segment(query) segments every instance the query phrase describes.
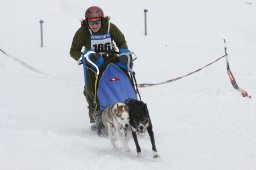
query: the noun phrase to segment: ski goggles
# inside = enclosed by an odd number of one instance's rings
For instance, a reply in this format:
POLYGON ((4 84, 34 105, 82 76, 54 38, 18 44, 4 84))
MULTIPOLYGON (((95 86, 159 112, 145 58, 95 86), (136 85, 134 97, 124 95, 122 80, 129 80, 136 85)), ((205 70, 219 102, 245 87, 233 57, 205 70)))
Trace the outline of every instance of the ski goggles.
POLYGON ((95 18, 89 18, 87 19, 88 25, 95 25, 93 24, 97 25, 101 24, 102 20, 102 18, 101 17, 97 17, 95 18))
POLYGON ((102 21, 101 20, 97 20, 95 21, 88 21, 88 25, 97 25, 101 24, 102 21))

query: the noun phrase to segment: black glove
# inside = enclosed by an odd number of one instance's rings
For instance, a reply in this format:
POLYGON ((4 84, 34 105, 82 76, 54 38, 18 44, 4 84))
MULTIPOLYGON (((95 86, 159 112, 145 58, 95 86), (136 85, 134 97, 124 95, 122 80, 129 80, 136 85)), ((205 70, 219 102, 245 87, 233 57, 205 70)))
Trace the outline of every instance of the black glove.
POLYGON ((99 67, 103 65, 104 63, 104 59, 101 55, 101 54, 96 53, 92 53, 91 55, 90 53, 89 59, 99 67))
POLYGON ((90 53, 89 59, 94 63, 102 56, 96 53, 92 53, 91 55, 90 53))
POLYGON ((120 55, 119 58, 119 62, 117 64, 118 66, 123 68, 127 70, 128 70, 127 66, 128 62, 128 57, 130 57, 130 61, 129 59, 130 63, 129 62, 130 65, 129 66, 132 70, 133 64, 132 56, 130 55, 126 56, 128 55, 120 55))

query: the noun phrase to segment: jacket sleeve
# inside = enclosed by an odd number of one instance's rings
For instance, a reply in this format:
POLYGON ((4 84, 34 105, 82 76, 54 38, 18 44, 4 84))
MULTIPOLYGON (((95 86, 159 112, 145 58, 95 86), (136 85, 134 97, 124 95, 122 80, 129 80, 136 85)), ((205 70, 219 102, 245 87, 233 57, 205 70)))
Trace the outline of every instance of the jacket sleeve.
POLYGON ((119 28, 112 23, 111 22, 110 32, 111 30, 111 35, 116 44, 119 49, 122 48, 128 49, 127 43, 126 42, 125 37, 121 31, 120 32, 119 28))
POLYGON ((73 38, 72 44, 70 50, 70 56, 76 60, 77 60, 81 57, 82 53, 81 51, 83 46, 84 46, 85 40, 84 36, 82 31, 83 31, 81 27, 80 29, 78 29, 73 38))

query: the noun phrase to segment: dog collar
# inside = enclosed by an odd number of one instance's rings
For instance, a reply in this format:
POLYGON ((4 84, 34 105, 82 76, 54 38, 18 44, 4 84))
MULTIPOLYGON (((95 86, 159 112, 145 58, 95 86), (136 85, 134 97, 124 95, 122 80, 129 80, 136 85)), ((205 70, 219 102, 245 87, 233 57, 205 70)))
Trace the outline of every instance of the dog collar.
POLYGON ((138 130, 134 127, 132 125, 131 128, 132 126, 132 131, 135 132, 138 130))

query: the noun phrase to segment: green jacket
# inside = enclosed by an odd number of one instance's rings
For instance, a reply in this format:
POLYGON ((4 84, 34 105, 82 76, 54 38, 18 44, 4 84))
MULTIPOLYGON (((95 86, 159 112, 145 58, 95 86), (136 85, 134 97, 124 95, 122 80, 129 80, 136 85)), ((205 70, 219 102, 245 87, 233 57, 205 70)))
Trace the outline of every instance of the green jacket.
MULTIPOLYGON (((82 24, 82 26, 78 29, 73 38, 73 39, 70 51, 70 56, 76 60, 77 60, 81 57, 82 53, 81 51, 84 45, 85 49, 90 50, 91 48, 91 42, 90 37, 91 35, 88 28, 87 24, 82 24)), ((125 38, 123 34, 118 28, 117 26, 116 26, 112 23, 110 23, 110 30, 109 32, 111 36, 112 41, 114 41, 116 45, 120 50, 120 48, 124 48, 128 49, 125 38)), ((102 34, 103 34, 107 33, 108 29, 109 21, 103 21, 102 25, 100 29, 97 33, 93 33, 93 35, 102 34)))

